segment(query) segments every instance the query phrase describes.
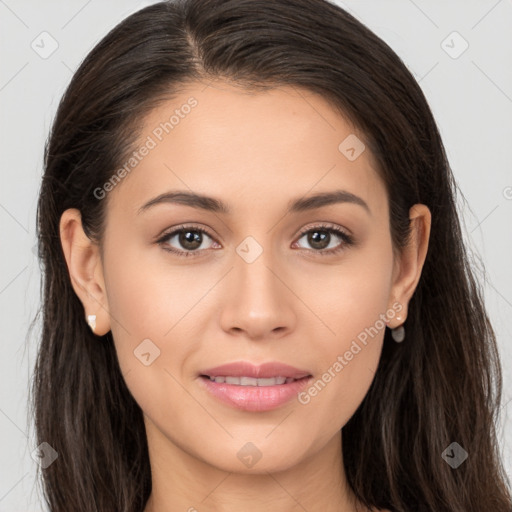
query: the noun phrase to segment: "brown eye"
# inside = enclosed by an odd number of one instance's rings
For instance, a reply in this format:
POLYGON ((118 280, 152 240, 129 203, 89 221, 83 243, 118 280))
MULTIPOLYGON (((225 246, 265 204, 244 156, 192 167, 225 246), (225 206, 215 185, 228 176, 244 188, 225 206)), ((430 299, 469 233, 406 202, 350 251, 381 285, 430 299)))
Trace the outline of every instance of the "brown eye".
POLYGON ((196 250, 201 246, 202 242, 203 235, 200 231, 184 230, 178 233, 178 243, 184 248, 188 250, 196 250))
POLYGON ((314 229, 316 230, 311 231, 306 234, 308 243, 314 248, 319 250, 327 248, 331 239, 331 235, 328 231, 320 230, 314 229))
POLYGON ((307 244, 312 248, 313 252, 317 252, 322 255, 334 254, 353 244, 353 237, 336 227, 330 226, 317 226, 302 232, 299 239, 306 238, 307 244), (338 239, 338 243, 336 243, 336 239, 338 239), (334 242, 334 246, 330 244, 334 242))
POLYGON ((209 247, 202 247, 206 237, 212 239, 212 237, 203 228, 181 226, 167 233, 157 241, 166 251, 172 252, 184 257, 193 256, 197 256, 194 253, 200 254, 203 250, 207 250, 209 247))

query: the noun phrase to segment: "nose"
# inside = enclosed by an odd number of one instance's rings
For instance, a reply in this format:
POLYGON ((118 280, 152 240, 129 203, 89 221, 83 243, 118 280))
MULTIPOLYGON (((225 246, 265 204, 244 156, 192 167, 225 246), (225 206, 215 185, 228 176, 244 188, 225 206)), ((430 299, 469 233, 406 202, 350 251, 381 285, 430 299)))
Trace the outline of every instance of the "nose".
POLYGON ((237 254, 234 260, 234 267, 229 275, 224 297, 221 316, 221 326, 225 331, 254 340, 274 339, 284 336, 295 328, 296 320, 296 312, 293 304, 298 301, 287 282, 289 278, 285 270, 272 259, 269 250, 264 250, 254 261, 244 259, 237 254))

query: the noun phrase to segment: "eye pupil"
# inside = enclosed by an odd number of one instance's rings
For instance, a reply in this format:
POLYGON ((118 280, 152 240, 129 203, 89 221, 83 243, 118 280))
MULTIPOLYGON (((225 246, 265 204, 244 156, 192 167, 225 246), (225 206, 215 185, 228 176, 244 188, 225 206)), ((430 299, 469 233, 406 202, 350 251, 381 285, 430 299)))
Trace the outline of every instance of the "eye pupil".
POLYGON ((316 231, 311 231, 308 235, 308 242, 314 247, 318 249, 323 249, 329 245, 329 243, 325 244, 325 240, 329 241, 330 235, 331 234, 326 231, 314 230, 316 231), (321 236, 316 236, 319 235, 321 236))
POLYGON ((179 243, 185 248, 189 250, 194 250, 201 246, 202 240, 202 233, 195 231, 189 230, 185 230, 179 233, 179 243))

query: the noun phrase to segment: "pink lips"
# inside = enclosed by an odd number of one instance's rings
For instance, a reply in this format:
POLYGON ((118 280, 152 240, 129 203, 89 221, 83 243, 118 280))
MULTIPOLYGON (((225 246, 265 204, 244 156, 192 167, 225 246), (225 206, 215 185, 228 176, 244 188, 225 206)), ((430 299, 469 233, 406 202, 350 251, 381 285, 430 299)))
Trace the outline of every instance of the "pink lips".
POLYGON ((257 366, 245 361, 240 361, 223 365, 201 371, 199 381, 204 388, 215 397, 221 401, 236 408, 248 411, 259 412, 270 410, 279 407, 295 397, 312 379, 310 372, 277 362, 267 363, 257 366), (230 384, 212 381, 209 377, 242 377, 261 378, 283 377, 287 378, 286 383, 266 386, 230 384), (296 380, 290 382, 292 378, 296 380))
POLYGON ((261 365, 257 366, 245 361, 239 361, 204 370, 200 372, 201 375, 216 376, 246 376, 256 378, 267 378, 280 376, 298 379, 310 375, 310 371, 300 370, 294 367, 282 363, 276 362, 265 363, 261 365))

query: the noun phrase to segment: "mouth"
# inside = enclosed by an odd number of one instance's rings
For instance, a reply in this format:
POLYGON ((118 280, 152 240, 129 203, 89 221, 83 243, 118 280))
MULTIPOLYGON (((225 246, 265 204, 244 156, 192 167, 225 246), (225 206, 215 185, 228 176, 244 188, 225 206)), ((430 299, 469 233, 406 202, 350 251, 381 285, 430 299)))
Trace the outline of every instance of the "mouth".
MULTIPOLYGON (((208 377, 212 380, 219 378, 229 379, 235 377, 239 379, 243 379, 242 385, 259 385, 257 382, 260 381, 262 385, 275 385, 275 382, 270 383, 266 383, 266 379, 278 379, 281 381, 284 377, 285 381, 278 383, 283 384, 290 378, 297 380, 307 376, 311 376, 310 371, 304 369, 300 369, 278 361, 267 362, 259 365, 256 365, 249 361, 236 361, 209 368, 203 368, 198 374, 202 376, 208 377), (256 384, 254 380, 246 380, 249 379, 256 379, 256 384)), ((239 384, 239 382, 232 380, 233 385, 239 384)), ((230 381, 223 381, 228 383, 230 381)))
POLYGON ((200 374, 198 382, 208 396, 217 402, 239 410, 259 413, 272 410, 288 404, 298 398, 299 394, 313 379, 312 374, 298 378, 280 376, 272 377, 258 378, 247 376, 228 376, 200 374))
POLYGON ((222 376, 200 375, 203 379, 207 379, 216 383, 240 386, 252 386, 265 387, 288 384, 310 378, 313 376, 308 375, 301 378, 297 378, 280 376, 264 378, 256 378, 248 376, 222 376))

